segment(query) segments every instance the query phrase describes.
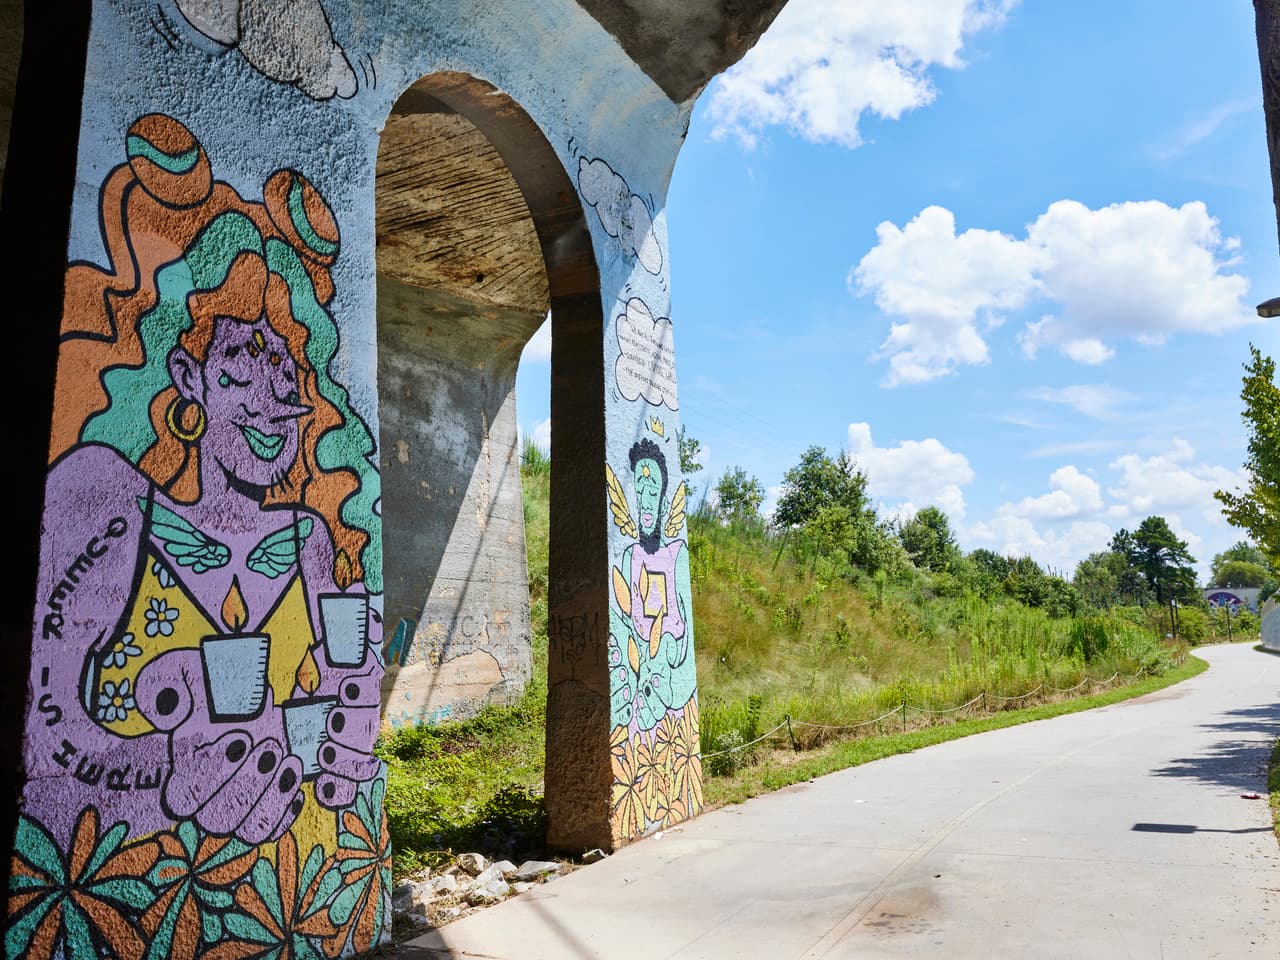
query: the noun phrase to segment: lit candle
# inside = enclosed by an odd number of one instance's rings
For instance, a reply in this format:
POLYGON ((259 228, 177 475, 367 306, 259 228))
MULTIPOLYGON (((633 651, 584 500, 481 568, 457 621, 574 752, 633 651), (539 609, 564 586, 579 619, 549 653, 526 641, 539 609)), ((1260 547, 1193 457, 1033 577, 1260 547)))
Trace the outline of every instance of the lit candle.
POLYGON ((269 635, 240 632, 248 620, 248 611, 236 577, 232 583, 221 607, 221 617, 229 632, 203 637, 200 647, 211 719, 222 721, 253 719, 261 713, 265 700, 270 640, 269 635))

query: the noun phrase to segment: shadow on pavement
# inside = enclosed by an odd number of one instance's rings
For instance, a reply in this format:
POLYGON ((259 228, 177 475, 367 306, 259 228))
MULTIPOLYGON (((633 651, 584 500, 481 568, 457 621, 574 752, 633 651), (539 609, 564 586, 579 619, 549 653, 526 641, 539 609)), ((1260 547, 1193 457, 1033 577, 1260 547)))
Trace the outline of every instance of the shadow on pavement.
POLYGON ((1244 828, 1240 829, 1207 828, 1189 824, 1137 823, 1130 829, 1135 832, 1144 832, 1164 834, 1224 833, 1231 834, 1266 833, 1271 832, 1271 827, 1244 828))
POLYGON ((1157 776, 1191 779, 1241 792, 1265 792, 1265 770, 1274 741, 1280 734, 1280 704, 1227 711, 1222 722, 1201 725, 1203 729, 1221 731, 1225 737, 1198 756, 1171 759, 1167 764, 1152 771, 1157 776), (1226 734, 1255 734, 1251 739, 1226 738, 1226 734))

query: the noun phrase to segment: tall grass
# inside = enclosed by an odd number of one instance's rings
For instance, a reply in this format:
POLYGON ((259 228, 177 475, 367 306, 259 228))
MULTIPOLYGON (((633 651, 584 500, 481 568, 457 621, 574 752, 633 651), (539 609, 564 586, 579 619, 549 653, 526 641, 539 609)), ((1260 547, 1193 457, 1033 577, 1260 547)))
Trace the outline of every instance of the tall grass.
MULTIPOLYGON (((899 578, 865 577, 810 551, 794 551, 758 526, 726 525, 705 514, 690 519, 690 536, 704 753, 714 753, 749 743, 786 715, 815 724, 848 725, 872 719, 906 702, 932 709, 949 709, 984 694, 1014 698, 1041 684, 1060 689, 1072 688, 1088 677, 1104 679, 1115 673, 1159 672, 1171 665, 1177 652, 1161 643, 1153 629, 1119 617, 1058 618, 1010 599, 987 600, 969 592, 944 596, 930 576, 912 571, 899 578)), ((751 761, 757 750, 741 750, 707 766, 713 774, 751 761)), ((810 727, 794 730, 802 746, 824 738, 810 727)))

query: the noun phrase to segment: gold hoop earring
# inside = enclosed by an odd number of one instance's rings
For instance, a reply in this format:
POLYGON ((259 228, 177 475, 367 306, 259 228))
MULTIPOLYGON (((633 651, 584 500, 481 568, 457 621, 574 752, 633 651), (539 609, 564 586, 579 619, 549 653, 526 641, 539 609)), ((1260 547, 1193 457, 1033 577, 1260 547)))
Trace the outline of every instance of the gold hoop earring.
POLYGON ((182 396, 174 399, 168 407, 165 414, 166 424, 169 430, 176 438, 185 443, 193 443, 201 438, 204 432, 207 424, 205 412, 199 402, 186 400, 182 396), (181 425, 179 411, 179 406, 184 405, 181 411, 183 418, 192 405, 197 410, 197 416, 195 424, 189 429, 184 429, 181 425))

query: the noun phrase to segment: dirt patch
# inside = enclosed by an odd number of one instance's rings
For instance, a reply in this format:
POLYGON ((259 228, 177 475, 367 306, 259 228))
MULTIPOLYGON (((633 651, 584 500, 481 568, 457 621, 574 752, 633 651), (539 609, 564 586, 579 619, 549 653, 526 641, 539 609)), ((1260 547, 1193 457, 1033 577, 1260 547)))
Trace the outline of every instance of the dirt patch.
POLYGON ((858 926, 874 936, 881 937, 908 935, 920 936, 934 933, 941 929, 934 924, 940 913, 940 899, 931 887, 920 885, 894 888, 875 905, 858 926))

